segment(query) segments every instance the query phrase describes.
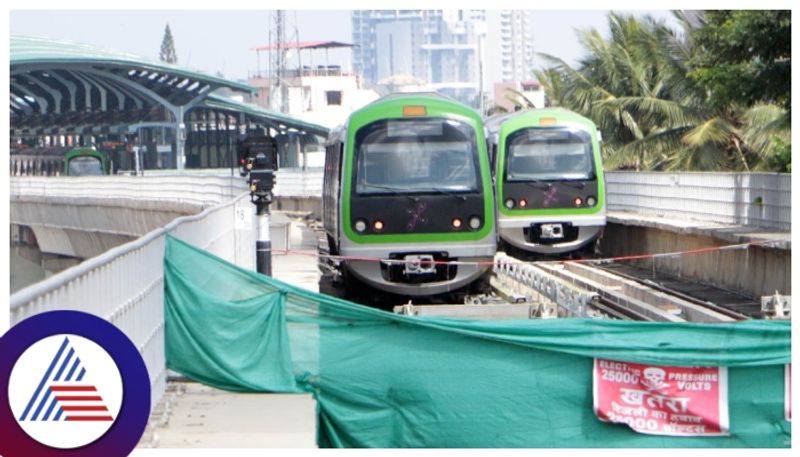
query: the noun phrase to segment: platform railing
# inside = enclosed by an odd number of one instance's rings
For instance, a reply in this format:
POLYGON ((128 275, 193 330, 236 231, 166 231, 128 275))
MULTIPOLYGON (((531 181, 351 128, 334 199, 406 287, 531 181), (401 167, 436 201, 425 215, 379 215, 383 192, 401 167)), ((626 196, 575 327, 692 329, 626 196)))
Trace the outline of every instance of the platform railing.
POLYGON ((608 207, 609 211, 628 211, 646 215, 654 215, 734 225, 743 225, 783 231, 791 231, 791 174, 781 173, 661 172, 617 172, 605 172, 608 207))
MULTIPOLYGON (((281 197, 321 197, 324 170, 320 168, 309 168, 305 170, 298 168, 280 168, 276 173, 276 183, 274 191, 275 195, 281 197)), ((246 180, 238 176, 238 168, 233 171, 229 168, 214 168, 212 169, 186 169, 181 176, 198 176, 209 177, 214 176, 220 178, 234 181, 239 180, 244 187, 246 180)), ((174 176, 175 170, 147 170, 144 177, 165 177, 174 176)))
POLYGON ((163 264, 166 234, 170 234, 243 267, 253 269, 255 262, 254 249, 255 241, 251 223, 254 210, 247 193, 194 215, 182 217, 131 242, 117 247, 13 294, 10 300, 10 319, 12 325, 30 316, 46 311, 67 309, 87 312, 107 319, 123 331, 138 348, 144 359, 150 375, 153 405, 160 400, 166 388, 166 364, 164 348, 164 320, 163 309, 164 299, 163 264))
POLYGON ((208 205, 226 201, 242 193, 247 189, 245 180, 239 176, 223 176, 176 174, 161 174, 150 176, 96 176, 74 177, 11 177, 10 182, 10 194, 13 199, 17 196, 34 197, 66 197, 72 199, 90 198, 129 199, 139 200, 181 202, 208 205))

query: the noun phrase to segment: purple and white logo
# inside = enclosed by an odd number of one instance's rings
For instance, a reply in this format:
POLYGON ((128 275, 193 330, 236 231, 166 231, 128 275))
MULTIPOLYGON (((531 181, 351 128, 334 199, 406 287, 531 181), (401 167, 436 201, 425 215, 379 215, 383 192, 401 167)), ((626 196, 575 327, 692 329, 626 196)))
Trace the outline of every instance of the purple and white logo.
POLYGON ((110 428, 118 414, 122 403, 122 379, 114 361, 99 345, 85 338, 75 335, 55 335, 39 341, 28 348, 17 361, 12 370, 9 382, 9 403, 18 423, 29 436, 43 444, 62 449, 84 446, 96 440, 110 428))
POLYGON ((0 393, 0 423, 0 454, 4 457, 48 457, 52 456, 101 457, 126 456, 133 450, 143 433, 149 416, 151 396, 149 374, 138 349, 125 334, 112 324, 96 316, 76 311, 52 311, 35 315, 18 323, 0 338, 0 393))

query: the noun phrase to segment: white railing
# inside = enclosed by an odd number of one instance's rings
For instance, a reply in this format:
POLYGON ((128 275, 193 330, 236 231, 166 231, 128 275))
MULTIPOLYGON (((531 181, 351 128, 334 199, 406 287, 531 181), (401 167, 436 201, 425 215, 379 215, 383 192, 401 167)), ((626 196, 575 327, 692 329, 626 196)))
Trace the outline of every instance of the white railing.
POLYGON ((180 202, 204 205, 214 204, 229 200, 247 190, 246 180, 238 176, 228 176, 171 174, 160 174, 151 176, 108 176, 74 177, 11 177, 10 182, 10 194, 12 198, 17 196, 51 198, 88 199, 119 199, 180 202))
MULTIPOLYGON (((274 194, 279 197, 321 197, 324 172, 322 168, 310 168, 304 171, 300 168, 280 168, 276 173, 274 194)), ((239 176, 239 169, 235 168, 235 176, 231 176, 231 168, 216 168, 214 169, 193 169, 185 170, 181 176, 199 176, 203 177, 214 176, 221 178, 241 181, 244 187, 246 179, 239 176)), ((174 175, 175 170, 146 170, 145 177, 164 177, 174 175)))
POLYGON ((13 294, 10 301, 10 316, 12 325, 37 313, 60 309, 79 310, 100 316, 110 321, 123 331, 138 348, 144 359, 150 375, 153 405, 159 401, 164 392, 166 384, 166 365, 164 349, 164 301, 163 264, 166 233, 170 234, 245 268, 253 269, 255 264, 254 235, 251 225, 254 210, 247 193, 195 215, 178 218, 166 226, 155 230, 132 242, 122 245, 13 294), (235 225, 236 215, 244 224, 235 225))
POLYGON ((745 225, 784 231, 791 231, 791 175, 782 173, 658 172, 606 172, 608 210, 623 211, 736 225, 745 225))

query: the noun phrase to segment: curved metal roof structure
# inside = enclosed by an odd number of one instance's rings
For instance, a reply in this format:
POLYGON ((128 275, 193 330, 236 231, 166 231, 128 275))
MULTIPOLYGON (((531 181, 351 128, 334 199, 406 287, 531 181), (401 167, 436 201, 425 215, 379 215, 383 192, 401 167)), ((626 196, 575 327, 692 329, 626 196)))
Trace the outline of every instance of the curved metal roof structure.
POLYGON ((256 47, 255 50, 260 51, 266 50, 291 49, 313 49, 311 50, 320 49, 345 48, 346 47, 354 47, 357 45, 335 41, 306 41, 304 42, 296 42, 274 43, 267 45, 261 45, 256 47))
MULTIPOLYGON (((296 131, 302 134, 326 136, 329 129, 259 107, 214 94, 216 90, 249 94, 258 90, 251 86, 166 63, 153 61, 130 54, 59 40, 12 35, 10 45, 10 113, 11 135, 17 137, 60 135, 131 134, 143 128, 164 127, 176 130, 174 146, 177 167, 181 169, 184 165, 188 120, 207 119, 210 114, 216 122, 221 114, 233 118, 235 124, 252 122, 272 128, 279 132, 296 131)), ((228 123, 215 127, 229 131, 228 123)), ((206 124, 203 129, 216 128, 206 124)))
POLYGON ((282 132, 292 130, 296 130, 302 133, 313 134, 324 137, 328 135, 329 129, 321 125, 307 122, 281 114, 277 112, 265 109, 256 105, 239 102, 229 98, 211 94, 205 100, 201 106, 212 109, 236 113, 243 113, 255 119, 263 119, 274 125, 275 129, 282 132))
POLYGON ((214 90, 224 88, 235 91, 251 93, 257 90, 249 86, 162 62, 155 62, 132 55, 85 45, 48 39, 11 35, 10 46, 10 109, 12 129, 43 131, 47 133, 79 132, 86 128, 107 130, 116 126, 153 122, 180 123, 184 112, 203 101, 214 90))

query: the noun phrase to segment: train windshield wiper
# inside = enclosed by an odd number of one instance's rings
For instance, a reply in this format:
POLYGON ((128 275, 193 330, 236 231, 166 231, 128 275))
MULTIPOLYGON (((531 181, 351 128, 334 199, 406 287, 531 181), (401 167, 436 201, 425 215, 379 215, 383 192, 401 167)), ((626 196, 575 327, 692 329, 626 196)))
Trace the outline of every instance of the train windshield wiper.
MULTIPOLYGON (((419 198, 408 194, 404 192, 400 192, 397 188, 389 186, 373 184, 360 184, 360 186, 381 189, 389 191, 392 195, 403 196, 415 202, 419 202, 419 198)), ((374 195, 376 194, 371 194, 374 195)))
POLYGON ((528 180, 522 181, 525 185, 538 189, 546 190, 550 187, 552 187, 552 183, 545 183, 539 180, 531 179, 533 180, 528 180))
MULTIPOLYGON (((461 192, 450 189, 439 187, 433 187, 429 189, 426 189, 440 194, 453 196, 461 199, 462 200, 466 201, 467 197, 461 192)), ((464 189, 464 191, 468 191, 468 189, 464 189)))
POLYGON ((585 183, 583 181, 577 180, 563 180, 565 181, 561 181, 566 185, 579 189, 583 189, 585 187, 585 183))

